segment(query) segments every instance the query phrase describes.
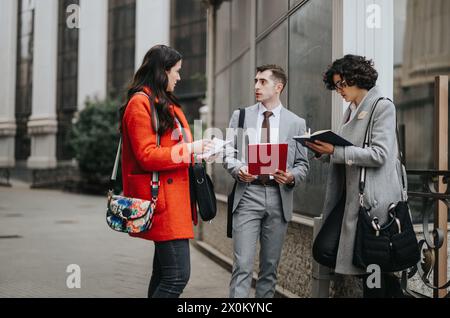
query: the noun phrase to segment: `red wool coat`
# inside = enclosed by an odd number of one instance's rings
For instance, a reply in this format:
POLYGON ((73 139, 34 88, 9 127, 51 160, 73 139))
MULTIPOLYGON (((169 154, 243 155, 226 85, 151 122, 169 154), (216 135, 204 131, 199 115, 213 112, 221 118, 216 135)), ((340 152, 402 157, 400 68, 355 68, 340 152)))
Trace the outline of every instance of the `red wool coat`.
MULTIPOLYGON (((151 200, 151 187, 152 171, 160 171, 160 184, 157 206, 154 213, 153 225, 148 231, 137 234, 131 234, 131 236, 159 242, 180 239, 194 239, 193 224, 197 219, 196 211, 191 210, 189 175, 188 169, 191 157, 188 152, 186 144, 181 143, 182 139, 181 135, 175 133, 173 138, 173 132, 169 131, 161 136, 160 147, 156 147, 156 134, 151 124, 151 115, 150 102, 146 96, 138 94, 131 98, 125 110, 122 125, 123 148, 122 153, 122 172, 124 196, 151 200), (175 153, 175 160, 171 159, 175 153)), ((171 113, 176 114, 187 134, 190 143, 192 137, 187 120, 182 110, 178 107, 170 105, 171 113)), ((144 89, 145 93, 150 94, 150 90, 144 89)))

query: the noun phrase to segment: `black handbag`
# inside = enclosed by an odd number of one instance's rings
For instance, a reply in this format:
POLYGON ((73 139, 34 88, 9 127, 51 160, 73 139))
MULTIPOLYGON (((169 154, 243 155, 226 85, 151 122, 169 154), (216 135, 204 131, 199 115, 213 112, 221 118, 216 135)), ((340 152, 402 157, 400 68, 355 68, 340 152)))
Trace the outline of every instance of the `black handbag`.
POLYGON ((213 182, 210 177, 206 172, 205 166, 201 163, 195 163, 190 166, 189 172, 190 178, 190 187, 191 201, 196 202, 198 207, 199 213, 203 221, 210 221, 216 217, 217 211, 217 205, 213 182))
MULTIPOLYGON (((235 193, 237 185, 237 181, 234 182, 233 188, 230 194, 228 195, 227 200, 227 236, 228 238, 232 238, 232 229, 233 209, 235 193)), ((235 138, 235 150, 237 150, 238 141, 241 140, 241 130, 242 130, 244 126, 245 116, 245 109, 241 108, 239 109, 238 132, 238 133, 236 137, 235 138)), ((237 152, 235 152, 235 156, 237 156, 237 152)))
MULTIPOLYGON (((406 181, 402 173, 402 200, 396 203, 390 203, 388 210, 388 219, 385 224, 379 224, 378 218, 371 215, 370 210, 364 206, 364 191, 366 179, 366 168, 362 167, 360 173, 359 193, 360 199, 360 203, 354 249, 353 258, 353 263, 355 266, 366 270, 367 266, 374 264, 379 265, 382 272, 393 272, 405 270, 416 265, 420 259, 420 251, 418 243, 411 219, 408 203, 406 200, 406 181)), ((369 146, 370 142, 370 134, 369 129, 370 125, 376 105, 373 108, 367 131, 363 148, 369 146)), ((399 151, 400 162, 403 170, 403 158, 400 146, 397 131, 397 143, 399 151)))
MULTIPOLYGON (((199 214, 203 221, 210 221, 217 215, 217 205, 213 182, 208 174, 207 175, 206 169, 202 162, 194 162, 189 168, 190 195, 192 212, 196 213, 195 205, 197 205, 199 214)), ((178 126, 182 128, 181 131, 184 141, 188 140, 186 133, 179 119, 175 117, 178 126)), ((193 216, 194 222, 196 222, 196 216, 193 216)))

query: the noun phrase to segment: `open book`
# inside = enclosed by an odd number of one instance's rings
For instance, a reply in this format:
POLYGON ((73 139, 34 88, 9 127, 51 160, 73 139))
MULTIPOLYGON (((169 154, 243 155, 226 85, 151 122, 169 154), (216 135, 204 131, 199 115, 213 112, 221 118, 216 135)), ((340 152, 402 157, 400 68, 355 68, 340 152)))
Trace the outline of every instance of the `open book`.
POLYGON ((330 130, 324 130, 318 131, 312 134, 311 135, 310 130, 307 133, 301 136, 295 136, 292 138, 306 147, 305 142, 306 141, 310 142, 314 142, 316 139, 317 140, 331 144, 335 146, 353 146, 353 144, 348 141, 330 130))

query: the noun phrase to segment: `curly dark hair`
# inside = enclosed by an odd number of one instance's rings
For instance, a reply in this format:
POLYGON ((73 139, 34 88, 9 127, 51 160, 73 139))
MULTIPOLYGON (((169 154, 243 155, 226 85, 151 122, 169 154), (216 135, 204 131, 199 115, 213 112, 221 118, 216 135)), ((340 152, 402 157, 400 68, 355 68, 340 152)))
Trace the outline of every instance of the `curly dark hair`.
POLYGON ((374 67, 374 63, 372 60, 368 60, 364 57, 355 55, 345 55, 344 57, 333 62, 333 63, 323 75, 323 80, 328 90, 335 90, 336 88, 333 79, 333 75, 340 75, 346 82, 348 86, 352 86, 356 85, 358 88, 370 90, 375 86, 378 78, 378 73, 374 67))

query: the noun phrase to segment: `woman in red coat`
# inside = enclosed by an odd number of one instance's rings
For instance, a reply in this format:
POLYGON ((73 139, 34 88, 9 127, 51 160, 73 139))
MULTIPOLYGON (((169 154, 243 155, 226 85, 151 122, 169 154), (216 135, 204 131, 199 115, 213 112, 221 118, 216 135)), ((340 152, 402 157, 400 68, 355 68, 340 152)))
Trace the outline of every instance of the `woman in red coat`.
POLYGON ((175 298, 180 296, 189 279, 190 273, 190 261, 189 240, 194 238, 193 225, 197 220, 196 210, 191 208, 188 169, 193 155, 209 149, 209 142, 201 140, 194 143, 185 115, 173 95, 176 84, 180 79, 179 73, 182 62, 182 56, 172 48, 162 45, 158 45, 149 50, 144 58, 142 65, 136 73, 128 91, 128 101, 121 111, 121 127, 123 139, 122 164, 123 188, 125 196, 150 200, 152 173, 159 172, 160 186, 152 227, 148 231, 131 236, 154 241, 155 247, 153 271, 147 296, 154 298, 175 298), (154 109, 158 112, 159 124, 160 146, 157 148, 157 134, 151 123, 151 113, 154 109))

